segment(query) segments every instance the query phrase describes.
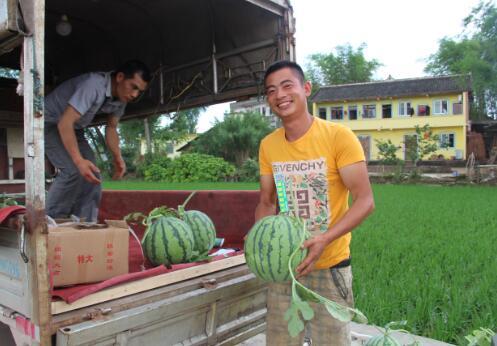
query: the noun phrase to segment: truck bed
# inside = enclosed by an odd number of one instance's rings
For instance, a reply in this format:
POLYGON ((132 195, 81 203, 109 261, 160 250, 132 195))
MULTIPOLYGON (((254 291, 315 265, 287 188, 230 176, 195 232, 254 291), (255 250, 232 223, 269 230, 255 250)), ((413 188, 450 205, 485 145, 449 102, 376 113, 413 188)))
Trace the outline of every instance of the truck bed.
POLYGON ((266 286, 252 275, 244 264, 220 272, 192 279, 86 307, 53 316, 52 332, 57 334, 57 345, 101 345, 120 343, 125 338, 128 345, 142 344, 153 345, 210 345, 217 344, 234 345, 245 339, 262 332, 265 328, 266 302, 266 286))
MULTIPOLYGON (((83 345, 90 341, 99 345, 112 344, 125 337, 129 345, 142 344, 144 339, 150 344, 173 345, 177 343, 184 345, 217 344, 233 345, 264 330, 266 309, 266 285, 252 275, 245 264, 243 254, 221 260, 216 272, 190 278, 203 270, 211 271, 202 267, 215 265, 215 262, 166 274, 161 278, 149 278, 111 288, 103 292, 95 293, 72 304, 52 302, 53 315, 52 332, 57 334, 57 345, 83 345), (179 278, 183 281, 167 284, 168 280, 174 280, 179 278)), ((186 209, 201 210, 211 217, 216 227, 218 237, 224 238, 227 245, 242 246, 244 236, 253 224, 253 217, 259 194, 255 191, 199 191, 191 200, 186 209)), ((191 191, 104 191, 100 219, 118 219, 134 211, 148 212, 155 207, 163 205, 175 207, 185 200, 191 191)))

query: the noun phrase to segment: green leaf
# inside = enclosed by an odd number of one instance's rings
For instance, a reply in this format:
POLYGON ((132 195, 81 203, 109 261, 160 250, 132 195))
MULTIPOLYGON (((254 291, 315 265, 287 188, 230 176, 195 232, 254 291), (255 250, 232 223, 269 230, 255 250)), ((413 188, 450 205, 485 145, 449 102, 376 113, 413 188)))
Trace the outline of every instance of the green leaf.
POLYGON ((127 222, 134 223, 138 222, 141 220, 145 219, 146 217, 143 213, 139 212, 134 212, 127 215, 122 219, 127 222))
POLYGON ((302 313, 302 317, 306 320, 311 320, 314 316, 314 312, 311 306, 306 301, 302 300, 297 291, 295 288, 295 285, 292 285, 292 304, 296 306, 300 311, 302 313))
POLYGON ((325 301, 323 302, 327 310, 334 318, 344 322, 346 322, 350 321, 353 317, 351 313, 344 307, 331 301, 325 301))
MULTIPOLYGON (((292 269, 292 261, 299 249, 297 249, 289 256, 288 267, 291 275, 292 285, 291 305, 285 314, 285 318, 288 322, 288 331, 292 337, 297 335, 304 329, 304 325, 300 317, 299 310, 305 320, 311 320, 314 316, 314 311, 308 302, 312 302, 324 304, 328 312, 336 319, 346 322, 353 320, 363 323, 367 323, 367 318, 358 310, 343 306, 326 298, 307 288, 302 284, 296 280, 295 276, 292 269)), ((298 224, 297 227, 301 228, 302 232, 300 246, 309 235, 309 232, 307 231, 305 222, 301 219, 296 217, 295 220, 298 224)))
POLYGON ((200 254, 196 251, 195 250, 192 254, 192 256, 189 262, 196 262, 207 261, 211 261, 212 259, 212 257, 208 256, 208 253, 200 254))
POLYGON ((296 287, 298 294, 303 300, 308 301, 319 303, 320 301, 319 297, 317 297, 315 293, 312 291, 306 288, 306 287, 299 283, 298 284, 297 282, 296 287))
POLYGON ((299 308, 302 314, 303 319, 307 321, 312 320, 310 319, 314 318, 314 311, 310 305, 310 304, 304 301, 301 301, 299 304, 299 308))
POLYGON ((368 323, 368 320, 366 316, 360 311, 356 309, 354 309, 354 313, 355 313, 352 320, 353 321, 357 323, 366 324, 368 323))
POLYGON ((294 337, 300 334, 304 329, 304 324, 300 318, 299 314, 298 313, 298 308, 292 301, 292 303, 290 307, 286 312, 284 317, 288 322, 288 330, 291 337, 294 337))

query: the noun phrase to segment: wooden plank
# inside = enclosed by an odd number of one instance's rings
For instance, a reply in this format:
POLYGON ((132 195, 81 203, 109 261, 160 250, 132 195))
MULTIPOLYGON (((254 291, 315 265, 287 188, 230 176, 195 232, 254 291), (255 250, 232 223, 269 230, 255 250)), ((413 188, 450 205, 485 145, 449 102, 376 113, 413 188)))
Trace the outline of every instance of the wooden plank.
POLYGON ((53 316, 52 323, 52 334, 56 333, 57 329, 88 320, 88 317, 97 312, 110 310, 115 313, 159 301, 190 292, 204 286, 203 281, 211 279, 215 279, 220 286, 225 282, 238 278, 250 275, 250 271, 246 265, 241 265, 195 278, 160 287, 150 290, 104 302, 59 314, 53 316))
POLYGON ((215 272, 228 268, 244 264, 246 259, 243 254, 219 260, 209 263, 167 273, 153 277, 142 279, 103 290, 82 298, 71 304, 62 301, 52 302, 52 314, 54 315, 100 303, 106 301, 115 299, 152 289, 215 272))
POLYGON ((24 9, 27 15, 33 14, 34 22, 31 31, 32 35, 24 37, 22 70, 24 83, 24 149, 26 208, 27 230, 31 233, 27 239, 27 252, 29 256, 29 289, 31 293, 29 297, 32 309, 31 321, 34 325, 34 341, 42 345, 51 345, 50 325, 51 321, 50 305, 51 301, 47 254, 47 235, 45 219, 45 170, 43 102, 44 83, 45 39, 45 0, 31 0, 23 2, 27 5, 24 9))

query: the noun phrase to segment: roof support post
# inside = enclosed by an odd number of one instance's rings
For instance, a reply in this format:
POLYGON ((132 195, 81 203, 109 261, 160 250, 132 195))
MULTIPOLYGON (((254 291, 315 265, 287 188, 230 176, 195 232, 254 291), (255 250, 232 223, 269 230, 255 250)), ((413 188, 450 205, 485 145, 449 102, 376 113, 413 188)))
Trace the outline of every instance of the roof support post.
POLYGON ((151 138, 149 120, 148 122, 148 117, 145 117, 143 121, 144 121, 144 127, 146 143, 146 153, 152 153, 152 147, 151 138))
POLYGON ((35 333, 31 336, 42 345, 51 345, 50 326, 51 318, 48 269, 47 258, 47 241, 48 235, 45 217, 45 197, 44 120, 43 116, 44 108, 43 92, 44 78, 44 41, 45 19, 45 0, 30 0, 29 9, 34 16, 30 35, 24 37, 23 48, 24 105, 24 144, 25 176, 26 208, 26 225, 29 232, 28 242, 29 276, 32 295, 32 312, 31 321, 35 326, 35 333))
POLYGON ((216 47, 215 43, 213 43, 212 58, 213 78, 213 88, 214 94, 218 94, 218 73, 217 68, 216 51, 216 47))

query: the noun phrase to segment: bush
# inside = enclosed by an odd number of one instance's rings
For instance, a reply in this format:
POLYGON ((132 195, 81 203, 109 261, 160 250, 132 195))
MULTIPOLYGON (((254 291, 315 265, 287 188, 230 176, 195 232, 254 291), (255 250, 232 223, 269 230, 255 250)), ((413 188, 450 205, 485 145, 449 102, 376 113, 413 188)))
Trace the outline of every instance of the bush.
POLYGON ((379 161, 386 165, 394 165, 398 164, 400 160, 397 158, 396 152, 402 147, 394 145, 389 138, 387 141, 375 139, 378 150, 378 157, 379 161))
POLYGON ((173 160, 160 160, 144 167, 144 177, 146 181, 184 182, 215 182, 231 180, 235 172, 235 167, 221 158, 215 157, 210 155, 191 153, 193 154, 185 154, 173 160))
POLYGON ((238 171, 238 175, 239 181, 244 182, 258 182, 260 178, 260 174, 258 161, 250 158, 246 160, 245 160, 242 165, 240 169, 238 171))
MULTIPOLYGON (((136 174, 137 178, 145 178, 145 171, 153 164, 157 165, 164 168, 168 167, 172 160, 165 155, 167 154, 161 153, 148 153, 141 157, 136 164, 136 174)), ((149 180, 152 181, 161 181, 159 180, 149 180)), ((156 167, 152 169, 157 169, 156 167)))
POLYGON ((143 173, 145 181, 154 181, 158 182, 167 180, 167 176, 168 172, 167 168, 164 167, 159 164, 153 163, 145 168, 143 173))

